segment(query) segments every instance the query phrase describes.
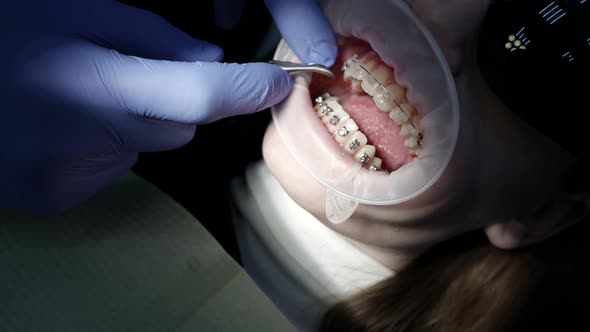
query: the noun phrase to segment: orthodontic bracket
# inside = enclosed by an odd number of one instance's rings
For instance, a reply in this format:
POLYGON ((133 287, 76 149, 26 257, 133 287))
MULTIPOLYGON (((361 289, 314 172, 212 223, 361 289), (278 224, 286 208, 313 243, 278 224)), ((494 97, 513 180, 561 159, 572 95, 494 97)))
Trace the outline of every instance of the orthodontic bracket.
POLYGON ((369 162, 370 158, 368 155, 369 154, 363 153, 359 158, 360 162, 363 164, 367 164, 369 162))
POLYGON ((340 122, 340 117, 337 115, 333 115, 329 122, 330 122, 330 124, 335 126, 336 125, 340 122))

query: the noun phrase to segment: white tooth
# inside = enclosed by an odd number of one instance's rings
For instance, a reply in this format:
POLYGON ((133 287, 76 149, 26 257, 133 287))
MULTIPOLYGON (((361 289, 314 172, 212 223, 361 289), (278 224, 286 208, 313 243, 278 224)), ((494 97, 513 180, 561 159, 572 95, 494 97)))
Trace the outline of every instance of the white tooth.
POLYGON ((410 104, 406 103, 402 103, 399 107, 397 107, 392 111, 389 113, 389 117, 397 124, 400 125, 404 123, 409 121, 411 117, 415 110, 413 106, 410 104))
POLYGON ((380 169, 382 165, 382 160, 379 158, 378 157, 374 157, 372 161, 370 162, 369 167, 371 166, 375 166, 378 169, 380 169))
POLYGON ((355 159, 363 164, 367 164, 372 160, 375 155, 375 147, 371 145, 365 145, 364 147, 358 150, 354 157, 355 159))
POLYGON ((356 55, 344 61, 343 65, 341 69, 343 73, 343 76, 346 80, 347 76, 349 76, 350 72, 349 70, 353 60, 356 56, 356 55))
POLYGON ((392 73, 391 69, 384 65, 379 65, 376 69, 371 71, 370 74, 380 83, 385 86, 389 79, 392 74, 392 73))
POLYGON ((364 81, 363 79, 361 86, 362 88, 368 95, 373 96, 378 90, 380 86, 379 82, 372 77, 373 76, 368 76, 364 81))
POLYGON ((377 81, 383 85, 386 83, 393 73, 392 69, 387 66, 381 61, 379 57, 374 51, 370 51, 358 60, 359 64, 377 80, 377 81))
POLYGON ((402 128, 399 134, 404 137, 414 136, 417 137, 420 133, 417 128, 419 124, 419 119, 412 117, 412 122, 409 121, 403 124, 402 123, 402 128))
POLYGON ((410 129, 413 128, 411 123, 407 122, 403 124, 402 124, 401 128, 400 135, 404 137, 410 136, 410 129))
POLYGON ((343 144, 347 141, 349 137, 359 130, 358 126, 357 125, 353 119, 348 119, 347 121, 346 119, 344 126, 342 127, 333 134, 334 138, 338 143, 343 144))
POLYGON ((327 98, 325 101, 327 105, 331 107, 334 111, 335 112, 344 111, 343 107, 341 105, 335 97, 331 97, 333 98, 327 98))
POLYGON ((376 53, 372 52, 370 52, 360 57, 362 58, 357 59, 357 62, 361 65, 366 69, 369 70, 374 67, 376 63, 374 59, 375 59, 374 54, 376 53))
POLYGON ((363 147, 367 144, 367 139, 365 135, 361 132, 360 131, 356 131, 346 142, 344 145, 344 148, 348 153, 353 154, 363 147))
POLYGON ((343 74, 343 79, 346 81, 352 79, 353 75, 352 71, 353 71, 349 65, 344 71, 343 74))
POLYGON ((373 97, 373 99, 377 107, 381 110, 385 112, 388 112, 392 110, 397 106, 389 94, 383 91, 376 93, 373 97))
POLYGON ((409 119, 408 115, 401 110, 400 107, 396 107, 394 110, 389 113, 389 117, 398 125, 401 125, 409 121, 409 119))
POLYGON ((353 79, 361 80, 363 79, 365 74, 366 74, 365 70, 357 63, 353 61, 349 61, 347 66, 345 70, 344 71, 343 76, 344 80, 353 79))
POLYGON ((342 109, 335 111, 331 116, 327 116, 322 118, 322 121, 327 128, 330 133, 333 133, 341 128, 345 125, 347 120, 350 119, 350 115, 342 109))
POLYGON ((418 141, 416 137, 414 136, 410 136, 405 140, 404 145, 407 147, 411 149, 415 149, 418 145, 418 141))
POLYGON ((406 89, 394 83, 393 83, 386 86, 385 87, 385 88, 389 93, 398 105, 405 99, 406 91, 406 89))

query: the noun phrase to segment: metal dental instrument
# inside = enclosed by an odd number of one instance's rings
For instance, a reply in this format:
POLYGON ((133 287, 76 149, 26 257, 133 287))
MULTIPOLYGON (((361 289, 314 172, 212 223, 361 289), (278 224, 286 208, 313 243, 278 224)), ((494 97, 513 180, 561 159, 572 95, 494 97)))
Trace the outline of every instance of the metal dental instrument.
POLYGON ((308 63, 304 64, 284 61, 271 60, 268 63, 276 65, 290 74, 300 72, 310 72, 319 74, 333 78, 336 76, 330 71, 330 69, 320 64, 308 63))

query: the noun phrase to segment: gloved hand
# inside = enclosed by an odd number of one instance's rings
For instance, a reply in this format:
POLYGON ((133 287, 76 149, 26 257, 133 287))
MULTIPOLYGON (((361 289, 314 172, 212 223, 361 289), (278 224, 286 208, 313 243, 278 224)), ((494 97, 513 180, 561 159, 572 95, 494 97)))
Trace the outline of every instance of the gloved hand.
MULTIPOLYGON (((113 1, 94 0, 90 1, 59 0, 55 1, 26 0, 5 5, 0 14, 1 39, 5 50, 0 56, 3 76, 0 86, 1 111, 0 134, 0 205, 36 214, 57 212, 73 206, 91 196, 121 174, 129 170, 136 161, 139 152, 174 149, 190 141, 195 133, 196 125, 208 123, 229 116, 259 111, 279 102, 288 94, 291 84, 290 76, 276 66, 261 63, 241 64, 221 64, 223 52, 219 47, 191 38, 154 14, 113 1)), ((290 16, 286 15, 285 5, 294 5, 298 10, 290 13, 302 26, 317 30, 312 34, 329 44, 327 49, 336 47, 328 24, 313 1, 294 1, 268 1, 283 32, 300 54, 309 59, 314 57, 307 42, 308 29, 295 30, 290 16)), ((334 61, 328 50, 325 62, 334 61)))
MULTIPOLYGON (((302 61, 322 64, 329 67, 333 64, 337 53, 335 38, 330 25, 314 0, 264 0, 266 5, 275 23, 292 50, 302 61)), ((229 29, 235 27, 240 21, 246 0, 215 0, 216 23, 219 27, 229 29)))

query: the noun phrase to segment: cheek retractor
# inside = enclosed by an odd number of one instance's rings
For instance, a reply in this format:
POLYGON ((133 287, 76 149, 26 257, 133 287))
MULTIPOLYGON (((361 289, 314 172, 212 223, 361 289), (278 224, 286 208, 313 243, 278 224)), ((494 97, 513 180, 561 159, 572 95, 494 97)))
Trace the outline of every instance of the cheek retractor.
MULTIPOLYGON (((323 2, 324 9, 339 38, 341 55, 332 69, 337 79, 328 79, 307 73, 297 74, 291 95, 282 103, 272 108, 273 121, 290 153, 307 172, 326 187, 325 209, 327 218, 334 223, 344 222, 352 215, 359 203, 374 205, 398 204, 418 196, 436 182, 446 167, 455 147, 459 125, 459 109, 453 78, 440 50, 429 33, 402 2, 395 1, 363 0, 329 0, 323 2)), ((274 60, 300 62, 283 39, 275 52, 274 60)))

